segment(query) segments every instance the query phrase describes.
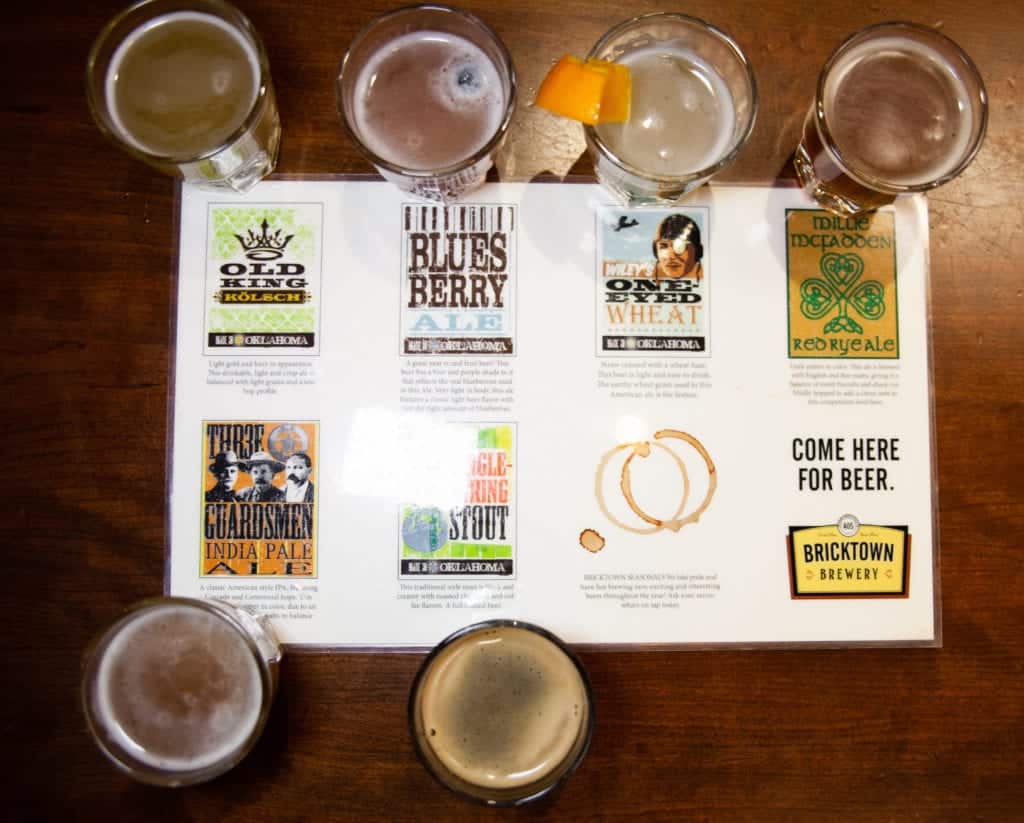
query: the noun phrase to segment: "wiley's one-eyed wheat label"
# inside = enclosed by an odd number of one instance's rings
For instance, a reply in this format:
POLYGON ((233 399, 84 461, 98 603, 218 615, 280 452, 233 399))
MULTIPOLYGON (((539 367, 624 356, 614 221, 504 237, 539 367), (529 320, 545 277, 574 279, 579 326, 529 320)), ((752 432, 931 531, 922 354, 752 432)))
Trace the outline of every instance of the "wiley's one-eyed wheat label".
POLYGON ((709 351, 709 209, 705 207, 663 209, 607 207, 598 213, 597 230, 600 243, 596 284, 596 308, 597 354, 602 357, 615 356, 708 355, 709 351))
POLYGON ((882 211, 863 217, 841 217, 822 210, 788 209, 786 214, 788 325, 788 354, 793 358, 894 359, 899 357, 895 220, 893 211, 882 211))
POLYGON ((238 205, 210 204, 208 208, 208 240, 206 270, 206 320, 204 353, 219 355, 265 353, 310 355, 319 353, 319 332, 323 206, 318 203, 302 204, 238 205))

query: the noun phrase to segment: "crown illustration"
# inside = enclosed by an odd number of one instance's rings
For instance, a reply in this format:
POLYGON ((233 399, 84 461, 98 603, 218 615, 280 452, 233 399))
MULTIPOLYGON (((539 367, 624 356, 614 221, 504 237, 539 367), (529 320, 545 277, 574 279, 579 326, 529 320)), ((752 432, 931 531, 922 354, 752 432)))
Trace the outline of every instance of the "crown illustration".
POLYGON ((269 225, 265 218, 261 225, 262 233, 258 235, 250 228, 247 237, 238 234, 234 235, 239 242, 246 256, 250 259, 260 261, 273 260, 282 256, 285 248, 294 235, 289 235, 282 237, 282 230, 278 229, 272 234, 268 233, 269 225))

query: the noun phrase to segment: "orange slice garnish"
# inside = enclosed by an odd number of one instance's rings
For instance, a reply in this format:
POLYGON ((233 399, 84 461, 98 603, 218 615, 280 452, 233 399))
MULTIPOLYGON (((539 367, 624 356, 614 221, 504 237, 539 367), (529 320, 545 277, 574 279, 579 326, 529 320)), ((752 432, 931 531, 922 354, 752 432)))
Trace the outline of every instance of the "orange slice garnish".
POLYGON ((550 70, 541 85, 534 104, 555 114, 592 125, 607 122, 625 122, 629 117, 631 93, 631 81, 629 68, 623 65, 601 60, 591 59, 584 61, 570 55, 565 55, 550 70))

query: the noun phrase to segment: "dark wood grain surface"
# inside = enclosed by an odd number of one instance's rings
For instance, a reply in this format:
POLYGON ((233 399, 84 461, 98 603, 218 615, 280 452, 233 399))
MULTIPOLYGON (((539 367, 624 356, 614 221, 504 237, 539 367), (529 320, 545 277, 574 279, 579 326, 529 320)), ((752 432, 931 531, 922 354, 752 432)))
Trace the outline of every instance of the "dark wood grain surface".
MULTIPOLYGON (((1024 427, 1024 229, 1020 199, 1024 191, 1024 5, 1018 2, 831 2, 695 0, 683 8, 730 31, 748 52, 760 79, 762 106, 753 139, 724 179, 766 184, 785 174, 821 63, 845 35, 875 21, 903 18, 940 26, 976 58, 992 98, 989 136, 975 163, 961 178, 930 196, 935 406, 944 645, 941 649, 790 650, 584 653, 599 701, 596 733, 588 760, 559 794, 527 811, 493 811, 468 805, 439 788, 414 759, 405 727, 405 697, 420 655, 339 654, 292 656, 284 666, 281 692, 267 732, 251 756, 230 774, 201 788, 168 791, 139 786, 111 769, 87 736, 77 702, 80 655, 90 635, 130 602, 161 591, 165 540, 167 398, 175 211, 174 186, 106 143, 89 119, 82 72, 90 41, 120 4, 41 1, 6 7, 0 32, 2 58, 0 216, 3 448, 9 473, 2 534, 6 685, 0 707, 0 742, 8 819, 185 820, 440 820, 493 818, 703 820, 1024 820, 1024 601, 1021 431, 1024 427)), ((268 44, 284 127, 281 173, 370 172, 336 121, 333 80, 340 56, 356 30, 388 6, 381 2, 239 0, 268 44)), ((505 38, 524 77, 537 77, 562 52, 582 53, 611 25, 656 3, 468 1, 505 38)))

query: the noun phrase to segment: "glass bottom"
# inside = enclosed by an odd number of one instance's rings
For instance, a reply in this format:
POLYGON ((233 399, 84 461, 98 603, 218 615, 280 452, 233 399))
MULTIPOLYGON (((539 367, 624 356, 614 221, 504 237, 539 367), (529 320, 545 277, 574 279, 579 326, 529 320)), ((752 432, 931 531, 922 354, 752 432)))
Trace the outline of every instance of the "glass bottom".
POLYGON ((450 204, 483 185, 492 164, 492 158, 488 156, 467 168, 443 177, 415 177, 400 174, 378 167, 378 172, 386 180, 405 192, 425 201, 444 204, 450 204))
POLYGON ((621 203, 628 207, 651 205, 674 206, 687 195, 707 182, 708 177, 695 177, 670 180, 660 180, 642 177, 622 168, 611 159, 603 154, 600 150, 588 137, 588 147, 594 166, 594 171, 599 183, 621 203))
POLYGON ((244 135, 233 145, 198 163, 181 165, 167 170, 176 173, 186 181, 206 190, 244 194, 251 190, 260 180, 273 172, 278 159, 281 137, 281 124, 276 108, 270 107, 254 129, 244 135))
POLYGON ((805 121, 802 138, 794 154, 794 167, 802 186, 820 206, 840 216, 853 216, 869 213, 895 201, 895 195, 870 189, 849 176, 836 162, 820 140, 814 123, 812 110, 805 121))

